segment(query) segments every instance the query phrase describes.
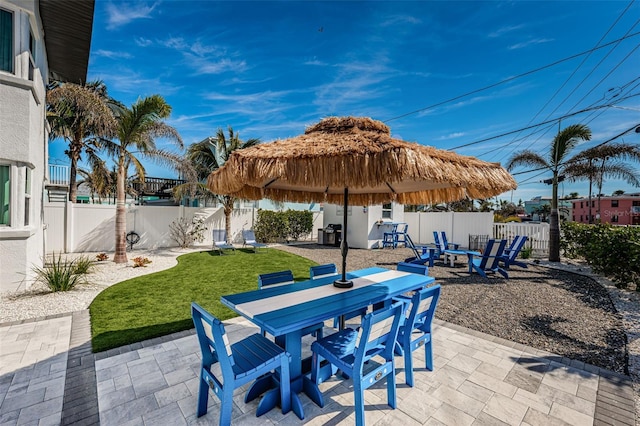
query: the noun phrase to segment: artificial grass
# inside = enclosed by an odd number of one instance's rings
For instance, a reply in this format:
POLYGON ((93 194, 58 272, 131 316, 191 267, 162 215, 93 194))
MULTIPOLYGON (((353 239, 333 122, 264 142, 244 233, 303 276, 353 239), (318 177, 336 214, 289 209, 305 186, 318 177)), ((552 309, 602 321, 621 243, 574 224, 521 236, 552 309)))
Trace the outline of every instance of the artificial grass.
POLYGON ((191 302, 195 301, 221 320, 238 316, 235 312, 222 305, 220 296, 257 289, 257 278, 259 274, 291 269, 297 282, 308 279, 310 266, 317 264, 305 258, 275 249, 262 249, 256 254, 251 250, 237 249, 235 253, 221 256, 216 252, 198 252, 178 256, 178 265, 170 269, 121 282, 106 289, 97 296, 90 306, 92 341, 93 352, 97 352, 188 329, 193 327, 190 309, 191 302))

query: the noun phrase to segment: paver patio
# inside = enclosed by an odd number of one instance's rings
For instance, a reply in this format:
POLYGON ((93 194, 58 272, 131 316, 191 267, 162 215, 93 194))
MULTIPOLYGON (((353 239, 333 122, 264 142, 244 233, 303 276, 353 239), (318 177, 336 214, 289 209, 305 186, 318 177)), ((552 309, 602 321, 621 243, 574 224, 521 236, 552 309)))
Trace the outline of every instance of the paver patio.
MULTIPOLYGON (((219 401, 212 395, 207 415, 198 419, 195 415, 200 357, 197 340, 192 330, 92 355, 86 353, 88 338, 88 316, 85 311, 75 315, 0 326, 0 424, 52 424, 155 425, 206 424, 217 423, 219 401), (95 388, 82 391, 89 384, 95 388)), ((402 357, 397 357, 398 404, 395 411, 386 405, 386 388, 381 384, 365 392, 367 424, 480 425, 484 424, 537 425, 634 424, 634 397, 628 377, 436 320, 434 327, 434 372, 423 370, 424 352, 413 352, 416 361, 415 388, 405 385, 402 357)), ((304 422, 312 424, 351 424, 355 423, 351 382, 333 378, 320 386, 325 398, 325 408, 318 407, 302 394, 306 416, 304 422)), ((259 418, 255 417, 257 400, 245 405, 241 388, 234 397, 233 424, 302 424, 292 411, 284 416, 276 409, 259 418)), ((232 342, 259 330, 242 317, 224 322, 232 342)))

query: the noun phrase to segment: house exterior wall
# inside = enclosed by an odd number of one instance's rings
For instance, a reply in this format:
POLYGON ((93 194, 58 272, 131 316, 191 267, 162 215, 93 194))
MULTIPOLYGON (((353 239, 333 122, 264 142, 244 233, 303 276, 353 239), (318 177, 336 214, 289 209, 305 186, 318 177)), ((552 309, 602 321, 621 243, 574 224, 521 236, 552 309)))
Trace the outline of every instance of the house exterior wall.
MULTIPOLYGON (((591 202, 591 213, 592 219, 591 223, 609 223, 619 225, 640 225, 640 194, 635 194, 631 195, 610 196, 600 197, 592 197, 591 202)), ((589 223, 589 200, 585 198, 583 199, 573 200, 573 212, 572 220, 579 223, 589 223)))
POLYGON ((13 12, 14 62, 13 73, 0 71, 0 142, 0 165, 10 165, 10 219, 8 225, 0 225, 0 292, 15 291, 30 287, 33 275, 32 266, 42 266, 44 251, 44 233, 42 219, 43 185, 47 168, 47 132, 45 122, 45 84, 48 73, 40 20, 36 1, 17 0, 13 1, 0 0, 0 8, 13 12), (30 184, 29 212, 25 211, 25 190, 28 173, 30 184), (35 39, 35 59, 29 51, 30 31, 35 39), (25 226, 25 213, 29 218, 25 226))

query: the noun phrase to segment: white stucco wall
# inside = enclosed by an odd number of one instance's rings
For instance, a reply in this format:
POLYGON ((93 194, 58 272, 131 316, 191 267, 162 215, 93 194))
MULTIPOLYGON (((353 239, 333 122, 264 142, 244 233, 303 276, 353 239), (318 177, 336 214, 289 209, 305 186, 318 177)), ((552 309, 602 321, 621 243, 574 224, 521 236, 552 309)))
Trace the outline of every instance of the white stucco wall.
POLYGON ((37 12, 36 1, 15 0, 11 1, 0 0, 0 7, 14 12, 14 51, 16 58, 14 65, 14 73, 0 72, 0 164, 11 165, 11 224, 7 226, 0 226, 0 292, 19 290, 30 287, 33 265, 42 265, 44 247, 42 217, 43 183, 46 171, 47 155, 47 135, 45 129, 45 85, 42 76, 46 74, 46 57, 43 47, 40 21, 37 12), (31 192, 29 226, 24 226, 24 194, 26 169, 31 170, 31 192), (29 80, 29 33, 30 29, 36 39, 35 68, 32 81, 29 80))

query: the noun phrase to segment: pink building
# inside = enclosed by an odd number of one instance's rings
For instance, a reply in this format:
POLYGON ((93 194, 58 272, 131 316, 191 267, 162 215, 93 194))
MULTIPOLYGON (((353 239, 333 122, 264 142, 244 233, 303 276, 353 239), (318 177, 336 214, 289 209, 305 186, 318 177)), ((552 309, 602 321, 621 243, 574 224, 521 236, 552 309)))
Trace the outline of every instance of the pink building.
MULTIPOLYGON (((600 204, 597 196, 592 197, 591 202, 591 214, 592 218, 591 223, 595 223, 599 222, 620 225, 640 225, 640 193, 635 194, 625 194, 618 196, 604 196, 600 197, 600 204)), ((589 223, 589 201, 586 197, 580 199, 572 200, 573 207, 572 216, 573 222, 585 223, 589 223)))

